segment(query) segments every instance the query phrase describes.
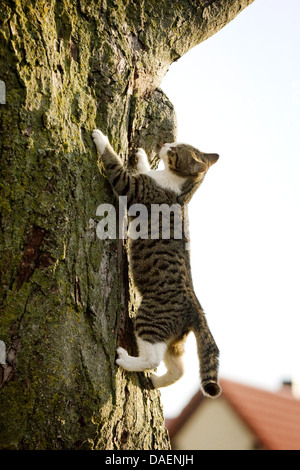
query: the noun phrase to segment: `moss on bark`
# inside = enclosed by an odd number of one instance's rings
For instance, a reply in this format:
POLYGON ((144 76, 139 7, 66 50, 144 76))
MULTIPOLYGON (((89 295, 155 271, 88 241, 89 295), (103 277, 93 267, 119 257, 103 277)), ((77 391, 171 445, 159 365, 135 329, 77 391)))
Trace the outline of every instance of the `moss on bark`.
POLYGON ((132 304, 126 254, 122 241, 100 240, 96 237, 96 209, 99 204, 113 201, 112 193, 102 172, 91 139, 91 132, 96 126, 108 133, 113 145, 123 158, 133 165, 133 149, 142 145, 154 160, 155 152, 162 142, 173 140, 177 134, 173 106, 158 87, 170 64, 191 48, 221 28, 253 0, 206 1, 184 0, 180 1, 79 0, 1 1, 0 16, 0 79, 6 83, 6 105, 0 105, 1 138, 0 143, 1 163, 0 198, 1 220, 1 300, 0 339, 6 343, 7 363, 0 366, 0 449, 168 449, 169 443, 158 392, 152 389, 146 374, 125 373, 115 365, 115 351, 118 343, 134 346, 130 317, 132 304))

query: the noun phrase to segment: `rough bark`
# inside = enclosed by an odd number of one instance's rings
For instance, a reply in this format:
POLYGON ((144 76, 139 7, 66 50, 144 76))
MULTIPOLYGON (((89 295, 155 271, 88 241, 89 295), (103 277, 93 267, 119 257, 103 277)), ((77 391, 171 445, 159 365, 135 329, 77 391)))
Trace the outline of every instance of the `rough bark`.
POLYGON ((1 288, 0 340, 6 344, 6 364, 0 365, 0 449, 169 449, 169 443, 158 392, 152 389, 147 374, 125 373, 114 364, 117 344, 134 346, 131 319, 134 309, 127 267, 126 250, 120 240, 99 240, 96 235, 96 209, 99 204, 113 201, 112 193, 104 175, 91 139, 91 132, 96 126, 107 133, 114 147, 129 164, 134 164, 133 151, 136 146, 143 146, 155 163, 155 152, 163 142, 175 140, 176 124, 172 104, 158 87, 170 64, 194 46, 222 28, 253 0, 196 1, 144 0, 137 2, 125 0, 18 0, 12 1, 0 0, 0 79, 6 83, 6 104, 0 105, 1 133, 0 147, 1 163, 1 288))

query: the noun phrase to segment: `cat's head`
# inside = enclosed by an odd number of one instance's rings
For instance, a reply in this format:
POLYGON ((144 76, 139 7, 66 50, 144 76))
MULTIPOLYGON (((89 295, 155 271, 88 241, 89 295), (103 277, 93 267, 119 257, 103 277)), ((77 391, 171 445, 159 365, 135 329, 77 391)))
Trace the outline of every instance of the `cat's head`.
POLYGON ((160 151, 159 155, 166 165, 166 168, 180 176, 197 178, 206 172, 210 166, 218 160, 219 156, 218 154, 210 154, 204 153, 189 145, 180 143, 165 143, 160 151))

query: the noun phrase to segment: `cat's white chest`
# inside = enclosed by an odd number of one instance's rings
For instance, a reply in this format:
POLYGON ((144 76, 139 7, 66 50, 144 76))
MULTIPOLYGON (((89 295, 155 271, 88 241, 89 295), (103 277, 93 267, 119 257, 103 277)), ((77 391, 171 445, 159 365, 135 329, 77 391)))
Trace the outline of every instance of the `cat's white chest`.
POLYGON ((180 177, 171 173, 170 171, 166 170, 151 170, 143 173, 147 175, 154 179, 158 186, 159 186, 164 189, 168 189, 173 191, 178 194, 180 194, 182 189, 183 181, 184 183, 185 178, 180 177))

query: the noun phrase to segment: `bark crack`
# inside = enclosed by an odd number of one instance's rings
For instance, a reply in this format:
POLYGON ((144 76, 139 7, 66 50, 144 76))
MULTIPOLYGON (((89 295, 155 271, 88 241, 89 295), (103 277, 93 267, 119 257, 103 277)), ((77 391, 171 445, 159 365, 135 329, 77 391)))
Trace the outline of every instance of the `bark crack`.
POLYGON ((47 252, 41 252, 40 248, 47 233, 47 231, 41 227, 33 226, 28 236, 24 247, 15 282, 16 282, 16 286, 17 292, 20 290, 24 282, 27 282, 33 273, 35 269, 45 268, 51 265, 55 262, 54 258, 47 252))

